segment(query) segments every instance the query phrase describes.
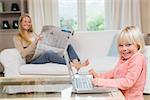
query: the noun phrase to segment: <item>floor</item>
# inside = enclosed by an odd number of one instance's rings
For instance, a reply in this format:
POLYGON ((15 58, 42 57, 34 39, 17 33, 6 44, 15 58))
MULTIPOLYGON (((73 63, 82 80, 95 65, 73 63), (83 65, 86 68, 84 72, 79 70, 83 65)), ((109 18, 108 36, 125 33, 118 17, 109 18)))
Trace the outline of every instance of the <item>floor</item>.
MULTIPOLYGON (((150 100, 150 94, 144 94, 144 100, 150 100)), ((22 96, 25 97, 23 96, 32 97, 28 94, 17 94, 16 97, 20 97, 22 96)), ((2 75, 4 74, 0 73, 0 77, 4 76, 2 75)), ((15 96, 16 95, 11 96, 14 98, 15 96)))

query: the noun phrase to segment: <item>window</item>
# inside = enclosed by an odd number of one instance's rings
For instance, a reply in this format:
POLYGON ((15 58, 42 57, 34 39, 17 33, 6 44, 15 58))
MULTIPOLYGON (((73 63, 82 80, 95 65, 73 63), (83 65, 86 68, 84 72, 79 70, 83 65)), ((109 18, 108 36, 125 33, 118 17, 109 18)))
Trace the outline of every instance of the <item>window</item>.
POLYGON ((68 28, 76 30, 83 30, 94 31, 103 30, 104 28, 104 0, 59 0, 58 5, 59 9, 58 14, 59 12, 59 20, 60 26, 64 28, 68 28))
POLYGON ((77 14, 77 0, 59 0, 59 16, 60 26, 64 28, 68 28, 72 29, 77 30, 77 26, 78 28, 77 23, 77 17, 78 19, 77 14))
POLYGON ((104 30, 104 0, 86 0, 86 29, 90 31, 104 30))

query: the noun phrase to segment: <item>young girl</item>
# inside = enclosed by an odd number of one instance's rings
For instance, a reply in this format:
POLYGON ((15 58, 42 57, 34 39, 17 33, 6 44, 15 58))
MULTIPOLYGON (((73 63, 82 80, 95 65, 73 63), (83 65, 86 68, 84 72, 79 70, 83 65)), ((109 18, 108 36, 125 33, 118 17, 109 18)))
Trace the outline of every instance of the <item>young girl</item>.
MULTIPOLYGON (((61 64, 66 64, 65 61, 65 59, 61 56, 53 51, 48 51, 43 54, 42 54, 38 57, 34 59, 31 58, 33 57, 38 41, 39 41, 43 38, 41 36, 34 33, 33 30, 31 21, 31 17, 28 15, 22 15, 21 17, 20 15, 19 22, 19 32, 14 38, 14 42, 15 46, 20 53, 22 57, 26 59, 26 63, 38 64, 42 64, 51 62, 61 64)), ((73 66, 77 67, 77 68, 79 67, 88 65, 88 60, 87 60, 83 63, 81 63, 79 58, 71 45, 68 45, 67 51, 69 55, 70 59, 72 62, 73 66)))
POLYGON ((89 72, 94 78, 92 81, 93 85, 98 86, 108 87, 112 87, 119 88, 124 95, 126 99, 127 100, 144 100, 143 95, 143 91, 145 83, 146 77, 146 63, 144 55, 143 56, 144 48, 145 45, 144 40, 142 34, 139 30, 139 29, 133 26, 130 26, 123 29, 119 35, 118 33, 118 39, 117 41, 118 45, 118 49, 120 56, 120 58, 115 68, 111 71, 107 73, 105 73, 97 74, 93 69, 89 70, 89 72))

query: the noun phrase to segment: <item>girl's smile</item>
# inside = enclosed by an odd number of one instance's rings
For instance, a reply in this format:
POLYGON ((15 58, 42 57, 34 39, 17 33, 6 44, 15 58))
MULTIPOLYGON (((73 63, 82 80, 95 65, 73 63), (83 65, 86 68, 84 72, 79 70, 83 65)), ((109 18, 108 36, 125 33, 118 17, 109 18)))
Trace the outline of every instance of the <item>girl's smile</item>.
POLYGON ((138 50, 138 49, 137 45, 133 44, 134 43, 130 43, 126 42, 128 43, 120 43, 118 47, 119 47, 119 51, 120 55, 123 60, 128 60, 131 56, 132 58, 133 53, 134 55, 138 50))

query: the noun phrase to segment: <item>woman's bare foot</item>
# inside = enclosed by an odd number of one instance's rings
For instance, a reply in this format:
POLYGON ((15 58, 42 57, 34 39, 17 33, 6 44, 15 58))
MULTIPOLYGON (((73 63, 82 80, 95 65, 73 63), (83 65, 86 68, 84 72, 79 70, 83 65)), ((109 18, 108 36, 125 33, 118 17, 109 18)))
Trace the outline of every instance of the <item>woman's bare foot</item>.
POLYGON ((76 59, 75 59, 71 62, 71 66, 75 67, 77 70, 78 72, 80 68, 85 67, 89 65, 89 60, 88 59, 86 60, 82 63, 76 59))

